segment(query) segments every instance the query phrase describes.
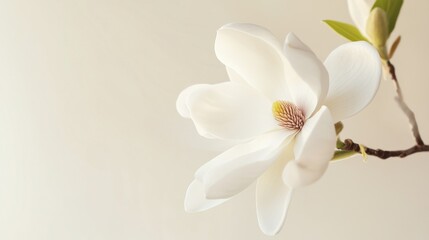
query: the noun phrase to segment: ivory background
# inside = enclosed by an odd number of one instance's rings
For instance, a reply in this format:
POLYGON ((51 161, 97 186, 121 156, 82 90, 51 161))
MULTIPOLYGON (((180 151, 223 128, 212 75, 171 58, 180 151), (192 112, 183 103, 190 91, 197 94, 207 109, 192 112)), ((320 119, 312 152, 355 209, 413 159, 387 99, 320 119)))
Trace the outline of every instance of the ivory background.
MULTIPOLYGON (((405 159, 384 161, 370 157, 366 163, 358 157, 332 165, 320 181, 296 193, 283 231, 276 237, 263 236, 257 225, 253 186, 225 204, 204 213, 188 214, 183 211, 183 197, 196 169, 226 147, 200 138, 189 120, 182 119, 175 111, 175 100, 180 91, 191 84, 221 82, 227 79, 224 68, 214 55, 213 45, 217 28, 228 22, 250 22, 265 26, 282 39, 292 30, 323 59, 337 46, 345 41, 330 30, 319 20, 332 19, 350 22, 345 0, 282 0, 260 1, 253 0, 219 1, 80 0, 68 1, 44 0, 0 0, 0 239, 44 239, 181 239, 185 240, 200 239, 269 239, 332 240, 429 239, 429 153, 417 154, 405 159)), ((393 36, 402 35, 403 40, 394 59, 406 99, 416 114, 423 138, 429 141, 429 81, 427 73, 429 1, 406 1, 393 36)), ((413 142, 406 119, 393 101, 394 92, 391 82, 384 81, 372 104, 357 116, 346 121, 344 135, 371 146, 394 149, 409 147, 413 142)))

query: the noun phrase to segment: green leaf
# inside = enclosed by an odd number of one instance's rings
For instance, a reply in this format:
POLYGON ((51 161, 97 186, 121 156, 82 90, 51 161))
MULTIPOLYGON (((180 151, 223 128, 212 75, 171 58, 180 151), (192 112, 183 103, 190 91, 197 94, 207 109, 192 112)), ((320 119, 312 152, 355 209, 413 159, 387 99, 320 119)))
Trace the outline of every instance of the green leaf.
POLYGON ((345 147, 345 143, 341 141, 342 140, 338 137, 337 136, 336 148, 341 149, 345 147))
POLYGON ((371 10, 377 7, 381 8, 382 9, 386 12, 388 20, 389 34, 394 30, 396 23, 398 17, 403 3, 403 0, 376 0, 371 10))
POLYGON ((350 157, 356 154, 357 153, 353 151, 337 150, 339 151, 335 151, 334 155, 331 161, 336 161, 345 159, 350 157))
POLYGON ((367 40, 360 32, 356 27, 350 24, 332 20, 324 20, 324 22, 330 26, 334 31, 351 41, 367 41, 367 40))

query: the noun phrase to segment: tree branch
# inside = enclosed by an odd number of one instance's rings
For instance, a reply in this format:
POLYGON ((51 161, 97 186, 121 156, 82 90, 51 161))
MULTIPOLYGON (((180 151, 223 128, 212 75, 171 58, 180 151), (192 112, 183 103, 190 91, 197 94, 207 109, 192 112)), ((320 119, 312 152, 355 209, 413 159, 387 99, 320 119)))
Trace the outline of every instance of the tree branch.
POLYGON ((414 112, 411 110, 405 102, 403 96, 397 77, 394 65, 389 61, 387 63, 389 70, 389 72, 394 82, 395 87, 397 95, 395 99, 399 105, 401 109, 408 118, 410 125, 411 125, 411 129, 417 145, 424 145, 424 143, 420 135, 417 122, 415 116, 414 112))
POLYGON ((361 144, 354 143, 352 139, 346 139, 343 144, 337 145, 337 148, 342 150, 349 151, 353 151, 358 153, 362 153, 361 145, 364 147, 365 154, 375 156, 381 159, 387 159, 391 157, 398 157, 403 158, 415 153, 422 152, 429 152, 429 145, 425 145, 421 137, 418 127, 414 112, 409 108, 405 101, 399 84, 394 65, 389 61, 387 61, 387 65, 394 84, 397 95, 395 99, 401 109, 407 117, 411 126, 411 130, 416 143, 417 144, 407 149, 401 150, 395 150, 391 151, 389 150, 375 149, 365 146, 361 144))
MULTIPOLYGON (((392 151, 379 149, 375 149, 368 147, 364 146, 365 151, 367 155, 370 155, 375 156, 382 159, 387 159, 391 157, 398 157, 403 158, 412 154, 420 152, 425 152, 429 151, 429 145, 415 145, 415 146, 402 150, 396 150, 392 151)), ((351 139, 347 139, 344 141, 344 145, 339 149, 347 151, 353 151, 359 153, 361 153, 360 144, 354 143, 351 139)))

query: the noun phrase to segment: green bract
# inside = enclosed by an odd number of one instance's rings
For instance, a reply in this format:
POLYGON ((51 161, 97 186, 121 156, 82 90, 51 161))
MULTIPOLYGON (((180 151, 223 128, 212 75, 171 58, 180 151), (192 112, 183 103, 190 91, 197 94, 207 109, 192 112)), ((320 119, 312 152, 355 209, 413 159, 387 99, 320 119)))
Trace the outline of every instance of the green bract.
POLYGON ((386 12, 382 9, 378 7, 377 7, 372 10, 367 22, 367 26, 366 31, 371 40, 372 43, 377 47, 384 47, 389 36, 388 27, 388 23, 387 16, 386 12))
POLYGON ((329 25, 332 29, 342 36, 346 38, 351 41, 368 41, 360 32, 356 27, 350 24, 332 20, 324 20, 325 23, 329 25))

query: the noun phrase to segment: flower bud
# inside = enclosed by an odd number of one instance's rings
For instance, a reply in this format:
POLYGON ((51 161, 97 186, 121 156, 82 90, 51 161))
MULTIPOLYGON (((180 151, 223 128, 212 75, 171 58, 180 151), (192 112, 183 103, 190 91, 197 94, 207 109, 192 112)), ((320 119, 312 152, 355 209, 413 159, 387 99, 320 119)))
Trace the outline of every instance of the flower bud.
POLYGON ((367 21, 366 31, 371 40, 372 43, 376 46, 384 46, 389 36, 388 27, 388 21, 386 13, 382 8, 376 7, 371 12, 367 21))
POLYGON ((386 56, 383 56, 385 51, 385 45, 387 40, 389 36, 388 23, 386 12, 382 9, 378 7, 377 7, 372 10, 368 19, 367 22, 366 30, 372 44, 379 50, 380 54, 382 57, 387 57, 387 53, 386 52, 386 56))

